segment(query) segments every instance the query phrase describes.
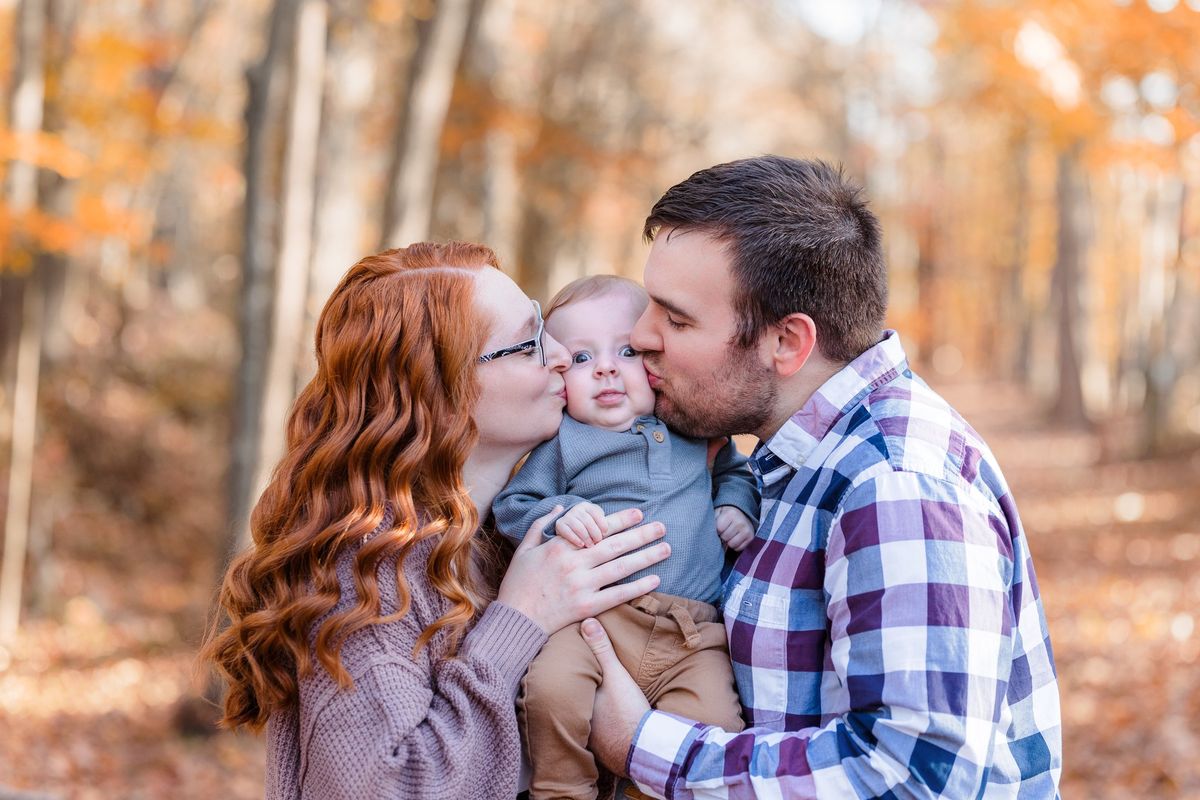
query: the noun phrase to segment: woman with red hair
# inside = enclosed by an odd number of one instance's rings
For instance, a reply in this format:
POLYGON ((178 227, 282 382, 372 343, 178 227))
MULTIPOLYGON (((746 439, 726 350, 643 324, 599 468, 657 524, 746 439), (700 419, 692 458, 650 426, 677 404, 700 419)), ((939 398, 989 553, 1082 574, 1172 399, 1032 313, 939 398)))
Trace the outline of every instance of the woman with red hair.
POLYGON ((489 248, 460 244, 418 244, 365 258, 348 271, 325 305, 316 332, 317 373, 299 396, 288 422, 287 450, 252 514, 253 546, 233 559, 219 598, 227 625, 215 624, 202 652, 228 683, 223 725, 267 731, 267 795, 272 798, 321 797, 513 798, 517 792, 520 750, 513 700, 522 674, 550 633, 655 589, 657 578, 609 586, 669 554, 665 543, 638 549, 662 535, 660 524, 641 525, 636 509, 611 516, 609 528, 621 531, 588 550, 541 538, 541 519, 514 553, 505 573, 495 537, 481 531, 491 504, 522 455, 556 433, 565 401, 566 351, 543 331, 540 309, 502 272, 489 248))

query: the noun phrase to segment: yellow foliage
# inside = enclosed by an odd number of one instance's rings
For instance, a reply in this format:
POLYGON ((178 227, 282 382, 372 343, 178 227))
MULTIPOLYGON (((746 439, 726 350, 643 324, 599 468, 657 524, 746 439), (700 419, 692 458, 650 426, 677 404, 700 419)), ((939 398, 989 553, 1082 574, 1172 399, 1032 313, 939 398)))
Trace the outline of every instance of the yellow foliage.
POLYGON ((146 214, 137 210, 112 208, 102 197, 91 194, 84 194, 79 198, 76 215, 81 230, 96 236, 119 236, 136 241, 144 239, 148 228, 148 220, 146 214))
POLYGON ((19 134, 0 127, 0 162, 21 161, 56 172, 65 178, 79 178, 89 166, 89 159, 82 153, 65 142, 62 136, 42 131, 19 134))
POLYGON ((74 222, 58 218, 36 209, 29 210, 14 215, 0 203, 0 272, 6 269, 18 272, 26 271, 33 266, 33 253, 40 252, 70 253, 78 248, 83 238, 82 232, 74 222))

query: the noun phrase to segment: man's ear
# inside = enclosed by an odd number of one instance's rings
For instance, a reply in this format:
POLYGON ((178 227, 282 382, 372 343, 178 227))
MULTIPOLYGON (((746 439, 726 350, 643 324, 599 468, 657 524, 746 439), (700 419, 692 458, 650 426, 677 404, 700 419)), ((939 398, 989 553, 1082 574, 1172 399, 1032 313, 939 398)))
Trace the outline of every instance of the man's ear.
POLYGON ((797 372, 805 365, 816 349, 817 335, 815 324, 811 317, 802 313, 794 313, 784 318, 771 327, 770 340, 772 347, 771 356, 775 371, 780 377, 789 377, 797 372))

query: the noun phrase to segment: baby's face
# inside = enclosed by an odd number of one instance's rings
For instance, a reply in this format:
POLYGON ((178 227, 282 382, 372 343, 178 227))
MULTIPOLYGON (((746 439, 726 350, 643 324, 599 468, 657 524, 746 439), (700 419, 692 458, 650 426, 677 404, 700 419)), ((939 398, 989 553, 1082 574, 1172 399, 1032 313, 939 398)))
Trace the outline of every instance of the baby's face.
POLYGON ((578 421, 616 431, 626 430, 638 416, 652 414, 655 402, 640 355, 629 345, 630 333, 641 312, 632 299, 619 292, 612 292, 572 303, 555 311, 546 324, 547 331, 569 351, 570 361, 565 377, 567 396, 567 412, 578 421))

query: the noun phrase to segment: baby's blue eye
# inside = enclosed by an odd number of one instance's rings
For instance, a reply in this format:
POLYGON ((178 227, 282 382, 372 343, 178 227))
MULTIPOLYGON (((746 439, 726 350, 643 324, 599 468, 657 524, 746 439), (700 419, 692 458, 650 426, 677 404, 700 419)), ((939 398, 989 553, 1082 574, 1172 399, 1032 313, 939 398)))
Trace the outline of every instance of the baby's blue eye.
POLYGON ((578 364, 584 363, 591 359, 591 355, 585 351, 582 351, 572 354, 572 364, 578 364))
POLYGON ((620 356, 626 358, 633 358, 638 356, 639 354, 631 345, 626 345, 620 348, 619 353, 620 356))

